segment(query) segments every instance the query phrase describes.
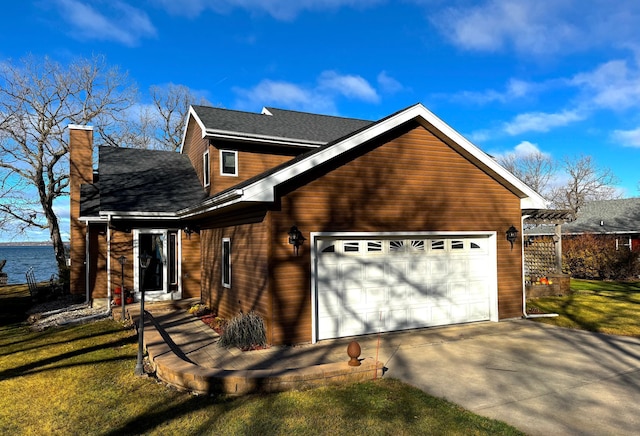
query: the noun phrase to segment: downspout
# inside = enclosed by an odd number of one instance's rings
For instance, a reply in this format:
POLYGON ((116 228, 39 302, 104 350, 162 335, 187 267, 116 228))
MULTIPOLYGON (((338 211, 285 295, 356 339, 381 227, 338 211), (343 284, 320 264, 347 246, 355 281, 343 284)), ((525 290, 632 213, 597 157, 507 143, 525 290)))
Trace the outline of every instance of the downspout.
POLYGON ((111 303, 112 299, 111 290, 111 236, 111 214, 108 214, 107 217, 107 307, 106 314, 111 316, 111 303))
POLYGON ((540 318, 557 317, 558 315, 557 313, 543 314, 528 314, 526 310, 526 295, 525 272, 525 267, 524 244, 524 222, 525 216, 521 216, 521 242, 522 276, 522 310, 523 318, 526 319, 540 318))

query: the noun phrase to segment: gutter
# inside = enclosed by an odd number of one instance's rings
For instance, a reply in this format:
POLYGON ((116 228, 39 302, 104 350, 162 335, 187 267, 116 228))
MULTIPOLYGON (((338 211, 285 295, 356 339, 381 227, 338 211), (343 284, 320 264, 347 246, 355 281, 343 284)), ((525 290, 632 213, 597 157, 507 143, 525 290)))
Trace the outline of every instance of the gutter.
POLYGON ((291 138, 286 138, 267 135, 246 133, 240 135, 235 131, 230 131, 214 129, 205 129, 204 132, 203 137, 210 139, 221 139, 244 142, 248 140, 252 142, 259 142, 269 144, 304 147, 307 148, 316 148, 326 144, 324 141, 312 141, 303 139, 291 138))
POLYGON ((560 316, 556 313, 544 314, 528 314, 526 310, 526 287, 524 278, 525 274, 524 267, 525 269, 524 255, 524 220, 527 216, 521 216, 521 229, 523 229, 521 233, 521 245, 522 267, 522 314, 524 319, 545 318, 557 317, 560 316))
POLYGON ((196 206, 184 209, 177 212, 178 215, 183 219, 189 218, 195 215, 212 211, 220 208, 220 205, 236 200, 244 195, 244 189, 236 189, 207 199, 196 206))

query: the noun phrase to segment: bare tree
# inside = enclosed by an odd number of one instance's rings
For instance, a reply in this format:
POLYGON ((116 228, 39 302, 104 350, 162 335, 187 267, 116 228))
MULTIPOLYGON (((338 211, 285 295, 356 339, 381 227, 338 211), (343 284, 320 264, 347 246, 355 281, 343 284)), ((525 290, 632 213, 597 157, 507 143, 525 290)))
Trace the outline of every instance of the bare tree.
POLYGON ((557 165, 551 157, 538 151, 527 154, 521 154, 511 153, 504 156, 499 159, 499 163, 517 177, 530 187, 543 196, 549 193, 550 183, 556 173, 557 165))
POLYGON ((618 198, 619 196, 614 185, 617 181, 617 179, 610 169, 597 167, 590 156, 582 155, 576 158, 565 158, 562 164, 568 178, 567 183, 552 190, 551 198, 556 208, 571 210, 575 216, 582 208, 586 202, 598 200, 604 200, 618 198))
POLYGON ((0 222, 10 222, 24 232, 27 227, 48 228, 59 271, 63 272, 66 266, 64 246, 60 233, 60 223, 54 207, 54 200, 68 194, 67 189, 69 183, 68 146, 65 129, 68 124, 87 124, 100 119, 95 127, 101 138, 110 138, 110 131, 118 129, 118 124, 135 99, 135 88, 129 84, 126 74, 122 74, 116 67, 108 67, 103 57, 97 56, 90 59, 79 59, 64 67, 48 58, 40 59, 29 55, 16 64, 10 62, 0 63, 0 222))
POLYGON ((152 86, 150 92, 156 113, 155 123, 152 125, 155 129, 157 144, 154 148, 173 151, 178 151, 182 141, 182 136, 186 121, 190 105, 205 105, 209 103, 203 98, 198 98, 188 87, 181 85, 170 84, 166 87, 152 86))

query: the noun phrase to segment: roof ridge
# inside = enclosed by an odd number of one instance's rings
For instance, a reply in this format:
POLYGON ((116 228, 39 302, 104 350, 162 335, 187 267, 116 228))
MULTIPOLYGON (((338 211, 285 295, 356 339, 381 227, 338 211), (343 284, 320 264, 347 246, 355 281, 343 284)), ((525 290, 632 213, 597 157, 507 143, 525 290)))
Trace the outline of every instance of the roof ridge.
POLYGON ((278 111, 293 113, 303 114, 308 115, 319 117, 324 117, 340 119, 349 120, 368 121, 373 122, 374 120, 363 118, 349 117, 337 115, 321 114, 312 112, 308 112, 296 110, 278 108, 269 106, 264 106, 264 109, 271 111, 273 110, 278 111))

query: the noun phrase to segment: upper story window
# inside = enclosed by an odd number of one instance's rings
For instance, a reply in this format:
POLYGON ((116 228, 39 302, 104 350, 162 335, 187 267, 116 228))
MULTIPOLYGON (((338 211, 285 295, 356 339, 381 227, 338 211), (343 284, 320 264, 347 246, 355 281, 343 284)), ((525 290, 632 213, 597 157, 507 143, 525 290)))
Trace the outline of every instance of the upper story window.
POLYGON ((238 172, 237 151, 225 150, 220 150, 220 169, 221 175, 233 176, 237 176, 238 172))
POLYGON ((208 150, 204 152, 203 157, 203 183, 204 187, 208 187, 210 184, 210 165, 209 152, 208 150))

